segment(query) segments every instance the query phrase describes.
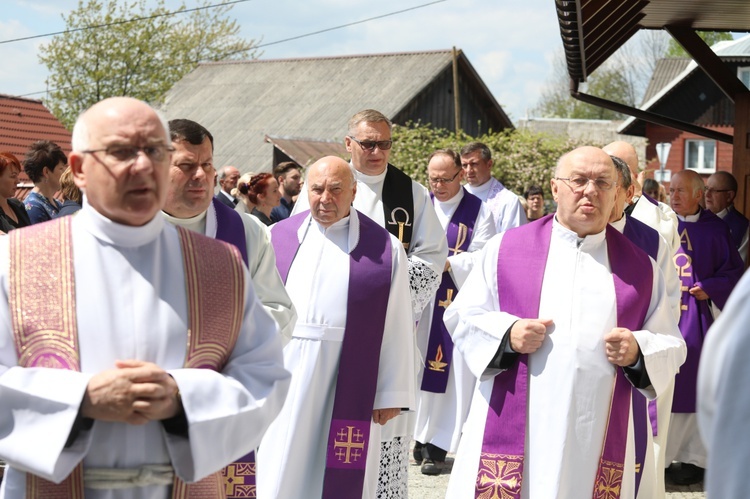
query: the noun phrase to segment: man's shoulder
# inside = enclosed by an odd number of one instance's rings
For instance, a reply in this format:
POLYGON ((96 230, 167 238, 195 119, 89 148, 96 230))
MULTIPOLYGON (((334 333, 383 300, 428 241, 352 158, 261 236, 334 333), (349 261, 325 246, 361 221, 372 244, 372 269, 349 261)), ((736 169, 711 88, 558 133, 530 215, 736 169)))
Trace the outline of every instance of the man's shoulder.
POLYGON ((728 211, 727 209, 727 214, 724 218, 724 220, 741 222, 742 224, 746 225, 750 224, 750 222, 746 216, 743 213, 739 212, 736 208, 732 206, 728 211))

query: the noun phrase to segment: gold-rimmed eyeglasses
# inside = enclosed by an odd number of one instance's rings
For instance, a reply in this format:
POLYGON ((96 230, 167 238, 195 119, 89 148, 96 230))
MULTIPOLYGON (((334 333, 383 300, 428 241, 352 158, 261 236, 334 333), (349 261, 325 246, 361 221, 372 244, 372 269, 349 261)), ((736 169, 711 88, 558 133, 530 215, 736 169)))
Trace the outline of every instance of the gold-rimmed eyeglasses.
POLYGON ((146 146, 118 145, 113 145, 105 148, 85 150, 80 152, 87 154, 105 153, 102 160, 106 164, 113 167, 118 166, 126 166, 132 164, 137 158, 140 151, 153 162, 162 162, 170 153, 175 151, 174 147, 166 145, 150 145, 146 146))
POLYGON ((618 184, 614 181, 602 178, 598 178, 594 179, 582 176, 576 176, 572 177, 555 177, 555 180, 565 181, 571 188, 576 193, 584 191, 586 187, 589 183, 593 183, 596 189, 602 191, 608 191, 618 184))

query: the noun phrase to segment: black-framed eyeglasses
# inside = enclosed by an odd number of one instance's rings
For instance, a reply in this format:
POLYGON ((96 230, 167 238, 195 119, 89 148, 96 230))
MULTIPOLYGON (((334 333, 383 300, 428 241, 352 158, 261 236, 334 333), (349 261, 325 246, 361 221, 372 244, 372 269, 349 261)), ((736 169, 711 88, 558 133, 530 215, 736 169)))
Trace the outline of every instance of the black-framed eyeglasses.
POLYGON ((85 154, 93 154, 104 152, 103 162, 111 166, 125 166, 133 163, 141 150, 152 162, 161 162, 167 157, 169 153, 175 151, 174 147, 166 145, 150 145, 141 147, 129 145, 113 145, 105 148, 80 151, 85 154))
POLYGON ((600 178, 593 179, 582 176, 576 176, 572 177, 555 177, 555 180, 560 180, 565 182, 572 188, 574 192, 582 192, 589 183, 593 183, 596 189, 603 191, 607 191, 613 188, 616 184, 616 182, 608 179, 600 178))
POLYGON ((452 183, 461 172, 461 170, 459 170, 454 176, 448 179, 446 178, 430 178, 428 179, 430 184, 432 185, 447 184, 452 183))
POLYGON ((373 151, 376 147, 382 151, 389 150, 392 146, 392 140, 374 141, 369 140, 365 140, 361 141, 352 136, 347 136, 352 140, 359 144, 362 149, 368 151, 373 151))
POLYGON ((730 192, 732 190, 728 189, 722 189, 706 188, 705 192, 706 194, 710 194, 726 192, 730 192))

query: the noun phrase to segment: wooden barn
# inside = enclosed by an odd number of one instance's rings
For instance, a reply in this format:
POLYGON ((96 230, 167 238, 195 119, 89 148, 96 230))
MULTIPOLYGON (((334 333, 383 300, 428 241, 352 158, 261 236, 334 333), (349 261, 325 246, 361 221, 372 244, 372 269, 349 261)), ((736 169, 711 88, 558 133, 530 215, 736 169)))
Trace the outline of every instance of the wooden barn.
POLYGON ((281 160, 291 160, 305 166, 326 154, 340 154, 349 118, 361 109, 371 108, 379 110, 397 124, 420 122, 454 131, 458 120, 460 128, 473 135, 514 127, 511 122, 462 51, 438 51, 292 59, 236 61, 201 64, 173 87, 166 95, 164 109, 168 118, 186 118, 198 121, 215 136, 215 166, 234 165, 241 171, 268 171, 281 160), (454 81, 458 92, 458 113, 454 96, 454 81))

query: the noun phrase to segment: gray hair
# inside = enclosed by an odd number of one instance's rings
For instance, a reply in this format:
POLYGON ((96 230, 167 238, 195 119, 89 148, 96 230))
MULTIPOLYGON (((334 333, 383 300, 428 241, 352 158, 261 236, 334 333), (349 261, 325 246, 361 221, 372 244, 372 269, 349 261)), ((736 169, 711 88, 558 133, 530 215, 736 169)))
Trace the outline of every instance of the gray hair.
POLYGON ((622 182, 621 185, 625 190, 629 189, 632 184, 632 178, 629 166, 624 160, 614 155, 609 155, 613 162, 616 170, 622 178, 622 182))
POLYGON ((348 122, 348 133, 353 136, 356 131, 356 129, 360 123, 377 123, 382 122, 386 123, 390 131, 393 123, 383 114, 376 110, 370 109, 366 109, 357 113, 350 118, 348 122))

